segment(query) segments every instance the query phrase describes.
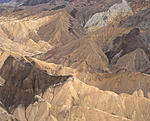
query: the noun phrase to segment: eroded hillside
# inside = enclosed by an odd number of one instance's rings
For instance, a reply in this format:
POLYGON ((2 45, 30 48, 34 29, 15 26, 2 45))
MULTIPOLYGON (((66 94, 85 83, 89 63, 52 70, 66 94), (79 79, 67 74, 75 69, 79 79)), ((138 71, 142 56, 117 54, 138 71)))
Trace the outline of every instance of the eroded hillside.
POLYGON ((150 121, 150 45, 149 18, 150 0, 77 0, 37 0, 11 0, 1 2, 0 9, 0 121, 76 121, 150 121))

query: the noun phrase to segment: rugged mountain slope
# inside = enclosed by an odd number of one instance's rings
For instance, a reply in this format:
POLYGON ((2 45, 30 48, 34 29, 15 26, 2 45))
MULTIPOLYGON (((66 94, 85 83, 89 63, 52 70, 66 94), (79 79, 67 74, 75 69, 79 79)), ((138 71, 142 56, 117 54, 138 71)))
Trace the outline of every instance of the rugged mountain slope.
POLYGON ((42 54, 35 56, 35 57, 44 61, 59 64, 73 68, 77 70, 76 76, 81 80, 89 84, 95 85, 96 86, 100 84, 101 76, 101 74, 106 73, 126 71, 132 72, 136 72, 149 73, 149 46, 147 40, 144 40, 139 29, 129 29, 113 28, 109 27, 107 28, 101 29, 82 38, 76 41, 72 41, 65 45, 58 48, 55 48, 51 50, 44 54, 42 54))
MULTIPOLYGON (((89 64, 89 68, 90 70, 95 68, 97 70, 95 71, 101 72, 106 70, 107 71, 108 60, 105 54, 103 53, 105 53, 113 47, 113 42, 116 37, 121 36, 126 33, 130 32, 130 29, 126 29, 117 27, 116 28, 107 26, 109 27, 105 28, 103 28, 98 30, 93 33, 89 33, 89 34, 80 38, 75 41, 71 41, 67 43, 67 44, 57 48, 57 47, 49 51, 44 54, 34 56, 45 61, 50 62, 62 64, 66 66, 70 66, 76 68, 79 66, 80 66, 80 68, 84 68, 81 66, 83 62, 87 61, 87 67, 89 64), (93 63, 89 61, 87 60, 91 60, 91 61, 95 58, 99 59, 99 61, 94 61, 99 63, 100 64, 93 63), (88 58, 91 56, 92 56, 92 58, 88 58), (99 67, 101 66, 99 65, 105 65, 103 66, 99 67), (95 64, 96 66, 93 65, 95 64), (98 58, 99 57, 101 58, 98 58)), ((84 69, 80 69, 82 70, 84 69)))
POLYGON ((5 62, 0 72, 3 78, 7 80, 3 87, 0 87, 1 93, 1 100, 8 110, 14 114, 18 119, 25 120, 35 120, 39 117, 40 120, 56 120, 60 121, 65 120, 69 120, 71 121, 77 118, 89 121, 92 120, 105 120, 109 117, 111 121, 119 121, 117 120, 125 121, 132 120, 139 121, 143 120, 144 121, 148 121, 149 117, 148 118, 149 110, 149 103, 150 105, 149 99, 144 98, 142 94, 139 97, 134 94, 133 96, 125 94, 118 95, 114 93, 110 92, 105 92, 98 89, 92 86, 87 85, 75 78, 73 80, 67 76, 57 76, 53 77, 49 75, 47 75, 45 71, 39 70, 35 67, 29 62, 23 62, 26 60, 20 60, 13 58, 15 57, 9 56, 5 62), (41 101, 39 96, 38 101, 37 103, 31 104, 34 98, 34 94, 38 94, 42 96, 41 101), (59 82, 63 82, 57 87, 53 85, 59 82), (39 88, 37 82, 39 79, 40 86, 39 88), (26 78, 23 77, 22 74, 25 76, 26 71, 26 78), (89 114, 89 118, 85 117, 89 114), (94 119, 93 115, 97 115, 94 119), (130 105, 137 104, 131 107, 130 105), (15 69, 16 71, 10 71, 15 69), (16 96, 13 99, 12 96, 16 96), (26 98, 30 96, 32 98, 26 98), (145 116, 143 119, 143 113, 145 116), (35 83, 33 82, 35 78, 35 83), (62 83, 66 80, 64 84, 62 83), (43 91, 40 89, 45 89, 43 91), (12 80, 16 80, 15 82, 12 80), (50 114, 47 112, 51 112, 50 114), (46 95, 53 95, 49 96, 46 95), (9 99, 12 98, 13 100, 9 99), (126 108, 119 108, 124 107, 126 108), (20 75, 20 77, 17 76, 20 75), (53 91, 54 88, 54 93, 53 91), (84 115, 81 114, 86 114, 84 115))
MULTIPOLYGON (((98 1, 93 2, 93 4, 90 4, 91 9, 90 10, 92 9, 92 11, 83 12, 83 15, 81 11, 79 15, 78 14, 76 15, 81 16, 78 18, 82 18, 82 25, 89 31, 94 31, 100 28, 109 24, 113 24, 113 27, 121 21, 125 21, 123 20, 127 18, 125 17, 130 17, 134 15, 134 14, 138 12, 146 9, 149 8, 150 4, 150 1, 148 0, 114 0, 112 1, 99 1, 99 4, 98 2, 98 1), (95 4, 98 4, 100 5, 98 9, 98 7, 99 6, 95 4), (91 12, 94 11, 94 13, 91 12), (102 5, 104 6, 101 6, 102 5)), ((83 7, 83 11, 87 9, 89 7, 83 7)))
POLYGON ((139 72, 119 72, 117 73, 105 74, 101 76, 100 77, 99 85, 96 86, 100 88, 98 89, 105 90, 109 90, 119 94, 122 93, 124 93, 133 94, 135 90, 139 90, 139 89, 143 90, 143 93, 145 97, 149 97, 149 90, 150 76, 146 74, 143 74, 139 72))
MULTIPOLYGON (((144 105, 146 106, 149 106, 144 104, 144 102, 148 102, 146 103, 148 104, 149 100, 145 98, 140 97, 136 97, 129 95, 124 94, 118 95, 114 93, 110 92, 104 92, 92 87, 88 86, 81 82, 76 80, 76 81, 66 83, 62 88, 65 90, 66 87, 68 90, 68 98, 67 96, 65 97, 62 95, 64 94, 63 92, 59 92, 53 100, 52 103, 59 106, 59 110, 63 110, 63 109, 67 110, 71 105, 87 107, 91 108, 93 107, 97 109, 117 115, 126 117, 129 119, 138 121, 139 120, 146 120, 148 119, 143 119, 140 115, 145 112, 143 111, 137 110, 141 107, 138 106, 139 103, 143 108, 144 105), (69 96, 70 93, 75 95, 72 95, 73 98, 72 99, 73 102, 70 104, 66 102, 68 102, 71 95, 69 96), (128 105, 129 106, 127 102, 131 102, 129 103, 132 105, 129 109, 128 105), (66 107, 62 106, 64 104, 68 105, 66 107), (133 102, 135 101, 134 98, 138 99, 136 101, 138 102, 133 102), (123 106, 125 107, 123 108, 119 108, 123 106), (123 102, 120 100, 124 100, 123 102), (60 103, 62 104, 61 106, 60 103), (136 104, 138 105, 133 105, 136 104), (134 113, 135 112, 137 113, 134 113)), ((148 107, 147 108, 145 111, 148 112, 148 107)), ((147 114, 148 116, 148 113, 147 114)))
MULTIPOLYGON (((22 55, 28 55, 33 56, 31 55, 42 53, 47 51, 53 48, 53 47, 63 45, 72 40, 76 40, 78 38, 82 35, 82 31, 80 28, 76 28, 74 24, 74 19, 65 11, 67 10, 58 10, 56 13, 55 11, 49 12, 42 12, 41 14, 37 14, 37 13, 33 16, 31 15, 27 17, 23 16, 24 17, 19 18, 21 15, 20 11, 19 11, 13 15, 5 16, 1 16, 0 21, 0 34, 1 32, 0 44, 2 51, 6 51, 8 53, 14 53, 12 52, 22 55), (19 47, 19 48, 16 47, 20 46, 19 47)), ((30 10, 31 12, 31 9, 23 11, 24 11, 24 15, 26 12, 28 15, 30 10)))
POLYGON ((17 0, 13 0, 0 6, 0 120, 4 121, 8 120, 19 121, 94 121, 150 121, 150 54, 149 25, 149 0, 71 0, 17 0))
POLYGON ((66 39, 67 37, 69 42, 69 38, 71 39, 75 39, 75 35, 73 35, 77 33, 73 31, 72 34, 69 30, 69 28, 71 29, 70 21, 71 17, 64 11, 61 11, 57 13, 44 15, 43 17, 38 16, 30 17, 26 17, 22 19, 21 20, 13 17, 9 18, 1 18, 1 24, 0 22, 1 30, 5 36, 14 41, 16 41, 22 43, 25 41, 25 42, 30 39, 31 39, 36 42, 42 41, 43 40, 50 43, 50 44, 55 45, 55 43, 57 44, 58 42, 63 43, 63 41, 67 41, 68 40, 64 40, 66 36, 66 39), (4 21, 7 20, 9 21, 4 21), (58 23, 60 24, 55 24, 58 23), (32 27, 31 25, 32 23, 32 27), (14 29, 15 27, 15 31, 14 29))
POLYGON ((107 71, 107 65, 108 61, 106 56, 103 52, 100 47, 98 47, 97 43, 94 41, 88 40, 88 37, 87 39, 83 38, 83 39, 75 41, 73 41, 65 45, 47 52, 47 53, 39 57, 42 59, 48 62, 52 62, 61 64, 72 67, 77 68, 82 71, 83 70, 84 72, 84 68, 89 71, 94 72, 95 70, 100 72, 105 71, 107 71), (94 63, 91 61, 94 61, 98 63, 94 63), (69 49, 66 49, 67 48, 69 49), (63 50, 65 51, 62 51, 63 50))

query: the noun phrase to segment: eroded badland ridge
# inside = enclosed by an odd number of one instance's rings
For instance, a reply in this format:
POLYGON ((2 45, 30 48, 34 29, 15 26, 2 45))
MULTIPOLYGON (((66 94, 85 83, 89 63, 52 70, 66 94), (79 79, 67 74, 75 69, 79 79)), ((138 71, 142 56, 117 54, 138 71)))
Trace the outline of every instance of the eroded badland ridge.
POLYGON ((0 121, 150 121, 150 23, 150 0, 2 0, 0 3, 0 121))

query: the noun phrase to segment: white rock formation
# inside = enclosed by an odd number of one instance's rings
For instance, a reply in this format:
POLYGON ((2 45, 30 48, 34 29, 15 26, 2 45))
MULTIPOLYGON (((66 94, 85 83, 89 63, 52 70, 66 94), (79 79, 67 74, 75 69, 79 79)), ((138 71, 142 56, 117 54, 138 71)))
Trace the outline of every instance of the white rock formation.
POLYGON ((84 28, 86 28, 97 25, 97 23, 99 28, 104 26, 106 25, 114 19, 115 17, 120 16, 125 16, 132 12, 132 8, 129 6, 127 1, 126 0, 122 0, 122 1, 121 3, 117 3, 110 7, 108 11, 106 11, 99 13, 94 14, 88 21, 85 25, 84 28))
POLYGON ((44 100, 41 96, 37 95, 35 95, 35 99, 39 102, 43 102, 44 100))

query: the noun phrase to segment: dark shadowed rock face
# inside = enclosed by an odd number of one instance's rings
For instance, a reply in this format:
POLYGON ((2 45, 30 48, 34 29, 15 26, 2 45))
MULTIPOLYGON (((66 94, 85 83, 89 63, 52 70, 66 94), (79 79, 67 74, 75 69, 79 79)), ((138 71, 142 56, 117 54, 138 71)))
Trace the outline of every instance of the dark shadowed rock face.
POLYGON ((149 53, 150 53, 149 47, 146 40, 144 40, 144 38, 141 34, 139 29, 137 28, 136 28, 132 30, 127 34, 122 35, 124 36, 120 36, 113 40, 113 46, 106 54, 109 59, 110 63, 112 60, 115 56, 115 55, 119 54, 119 58, 120 57, 133 51, 139 48, 143 49, 150 59, 150 57, 149 53))
POLYGON ((31 63, 27 62, 23 59, 19 60, 11 56, 9 56, 5 62, 3 66, 0 71, 0 74, 2 78, 6 80, 5 84, 1 87, 0 88, 0 101, 3 103, 7 110, 12 111, 20 104, 24 105, 26 107, 34 101, 34 95, 38 94, 39 93, 44 92, 47 88, 51 86, 56 85, 59 83, 64 83, 70 76, 53 76, 49 75, 46 71, 42 70, 39 69, 34 66, 34 63, 31 63))
MULTIPOLYGON (((139 49, 134 50, 136 51, 130 52, 130 53, 123 56, 119 58, 117 62, 113 68, 113 70, 121 71, 122 70, 126 70, 132 72, 137 72, 148 73, 149 75, 150 71, 150 63, 149 59, 143 50, 144 49, 137 48, 139 49)), ((115 61, 115 58, 113 58, 113 61, 115 61)), ((117 57, 116 58, 117 60, 117 57)))
POLYGON ((142 11, 140 11, 132 16, 128 17, 126 21, 121 24, 122 27, 127 27, 125 28, 130 27, 136 27, 140 28, 143 32, 143 34, 145 37, 146 38, 147 38, 150 43, 150 38, 149 40, 150 36, 149 32, 150 30, 150 8, 147 9, 142 11))

